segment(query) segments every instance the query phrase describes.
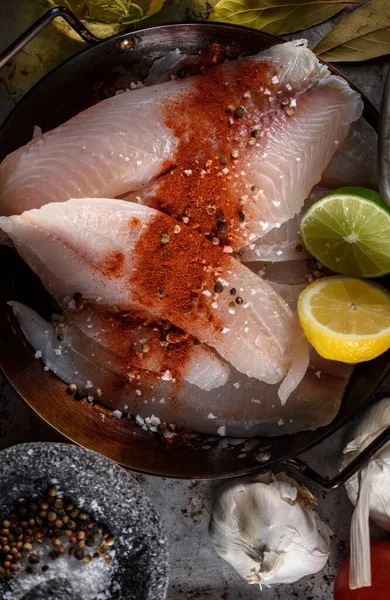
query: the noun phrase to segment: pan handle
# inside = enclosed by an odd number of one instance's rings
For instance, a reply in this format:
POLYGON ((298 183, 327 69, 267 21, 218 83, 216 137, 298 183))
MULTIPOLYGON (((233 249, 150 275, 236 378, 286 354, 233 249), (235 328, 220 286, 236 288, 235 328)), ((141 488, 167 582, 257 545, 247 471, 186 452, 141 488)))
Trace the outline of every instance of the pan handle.
POLYGON ((285 466, 290 467, 298 471, 302 474, 321 486, 326 489, 337 489, 342 485, 371 459, 386 443, 390 442, 390 426, 387 426, 385 430, 371 443, 352 461, 337 475, 330 479, 324 477, 316 472, 303 461, 298 458, 287 459, 284 463, 285 466))
POLYGON ((382 98, 380 117, 378 143, 379 173, 379 185, 382 197, 390 207, 390 70, 389 68, 382 98))
POLYGON ((82 39, 90 45, 95 45, 101 41, 98 37, 91 33, 75 15, 71 10, 63 6, 55 6, 47 11, 5 50, 0 53, 0 69, 9 61, 53 20, 58 17, 63 18, 78 34, 82 39))

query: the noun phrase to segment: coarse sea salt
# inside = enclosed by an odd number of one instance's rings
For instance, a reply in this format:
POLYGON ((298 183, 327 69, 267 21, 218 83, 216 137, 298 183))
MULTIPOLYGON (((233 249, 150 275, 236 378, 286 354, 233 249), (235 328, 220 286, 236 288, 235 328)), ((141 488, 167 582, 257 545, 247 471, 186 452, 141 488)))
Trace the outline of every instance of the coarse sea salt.
MULTIPOLYGON (((37 569, 32 574, 28 573, 25 568, 20 568, 17 573, 10 582, 10 590, 4 593, 3 600, 22 600, 30 591, 51 581, 56 585, 61 586, 56 593, 61 594, 61 587, 64 591, 64 597, 69 598, 69 594, 65 595, 65 586, 72 589, 71 596, 79 597, 85 600, 108 600, 114 597, 112 593, 120 590, 118 583, 111 584, 115 577, 115 566, 114 561, 110 564, 98 559, 94 560, 87 564, 65 554, 54 561, 46 561, 50 567, 44 572, 37 569), (60 580, 64 581, 62 586, 60 580)), ((34 551, 43 558, 53 547, 46 544, 42 546, 34 546, 34 551)), ((112 556, 116 556, 113 551, 112 556)))
POLYGON ((207 417, 207 419, 212 419, 210 420, 217 419, 217 418, 213 413, 209 413, 207 417))

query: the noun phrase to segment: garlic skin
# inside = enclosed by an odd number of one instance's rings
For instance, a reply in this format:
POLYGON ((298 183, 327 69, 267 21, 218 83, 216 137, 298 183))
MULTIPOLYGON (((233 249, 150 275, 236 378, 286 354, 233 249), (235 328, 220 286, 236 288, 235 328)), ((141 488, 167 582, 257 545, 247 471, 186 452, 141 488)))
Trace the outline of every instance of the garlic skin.
MULTIPOLYGON (((346 482, 345 487, 348 496, 352 504, 356 506, 351 523, 351 558, 349 584, 351 589, 371 586, 370 538, 369 531, 369 516, 382 528, 390 532, 390 443, 388 443, 362 468, 346 482)), ((346 447, 340 462, 340 471, 346 466, 384 430, 390 423, 390 398, 386 398, 367 409, 353 433, 353 439, 346 447)))
MULTIPOLYGON (((346 466, 384 430, 390 423, 390 398, 385 398, 367 410, 353 433, 353 440, 345 447, 340 463, 340 471, 346 466)), ((376 463, 377 472, 371 483, 369 516, 383 529, 390 532, 390 444, 386 444, 375 456, 370 462, 376 463)), ((363 467, 360 472, 352 476, 345 485, 346 492, 352 504, 356 507, 360 484, 361 472, 368 467, 363 467)))
POLYGON ((232 566, 248 583, 268 586, 271 584, 292 583, 307 575, 320 571, 326 563, 329 555, 330 536, 331 531, 320 519, 313 509, 316 500, 308 490, 302 487, 293 479, 282 473, 275 475, 271 471, 254 477, 243 477, 226 482, 218 489, 214 498, 209 531, 211 539, 217 553, 232 566))

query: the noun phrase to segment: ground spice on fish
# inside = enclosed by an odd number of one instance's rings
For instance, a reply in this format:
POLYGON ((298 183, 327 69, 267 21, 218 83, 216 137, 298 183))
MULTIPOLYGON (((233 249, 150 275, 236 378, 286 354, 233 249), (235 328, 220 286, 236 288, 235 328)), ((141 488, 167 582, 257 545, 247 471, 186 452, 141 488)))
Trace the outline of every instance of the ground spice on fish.
POLYGON ((164 164, 153 201, 154 207, 182 221, 211 239, 223 237, 223 242, 237 250, 246 242, 245 226, 240 218, 240 198, 249 191, 239 175, 254 149, 247 141, 266 125, 269 100, 260 89, 264 86, 272 89, 269 64, 265 62, 249 61, 213 67, 194 79, 192 88, 165 104, 165 123, 174 133, 179 142, 173 161, 164 164), (218 227, 217 211, 223 211, 226 227, 218 227), (216 214, 207 209, 210 205, 217 206, 216 214))
POLYGON ((186 227, 177 236, 171 236, 169 244, 161 245, 161 232, 172 232, 175 221, 163 214, 158 214, 151 221, 137 243, 134 251, 135 263, 131 282, 136 291, 135 301, 141 303, 150 310, 158 312, 177 325, 185 330, 189 319, 200 321, 218 331, 222 330, 222 325, 210 305, 206 293, 210 296, 216 280, 224 268, 228 259, 219 246, 214 246, 208 239, 186 227))

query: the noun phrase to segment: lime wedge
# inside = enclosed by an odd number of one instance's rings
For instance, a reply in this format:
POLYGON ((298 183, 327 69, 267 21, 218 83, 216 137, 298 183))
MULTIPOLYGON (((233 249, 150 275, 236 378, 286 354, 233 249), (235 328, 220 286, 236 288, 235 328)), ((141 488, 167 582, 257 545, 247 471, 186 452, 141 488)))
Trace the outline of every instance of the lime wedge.
POLYGON ((310 207, 303 217, 300 225, 302 239, 307 249, 318 261, 335 272, 353 276, 371 278, 383 276, 390 272, 390 211, 378 192, 364 188, 356 187, 344 187, 326 195, 310 207))

